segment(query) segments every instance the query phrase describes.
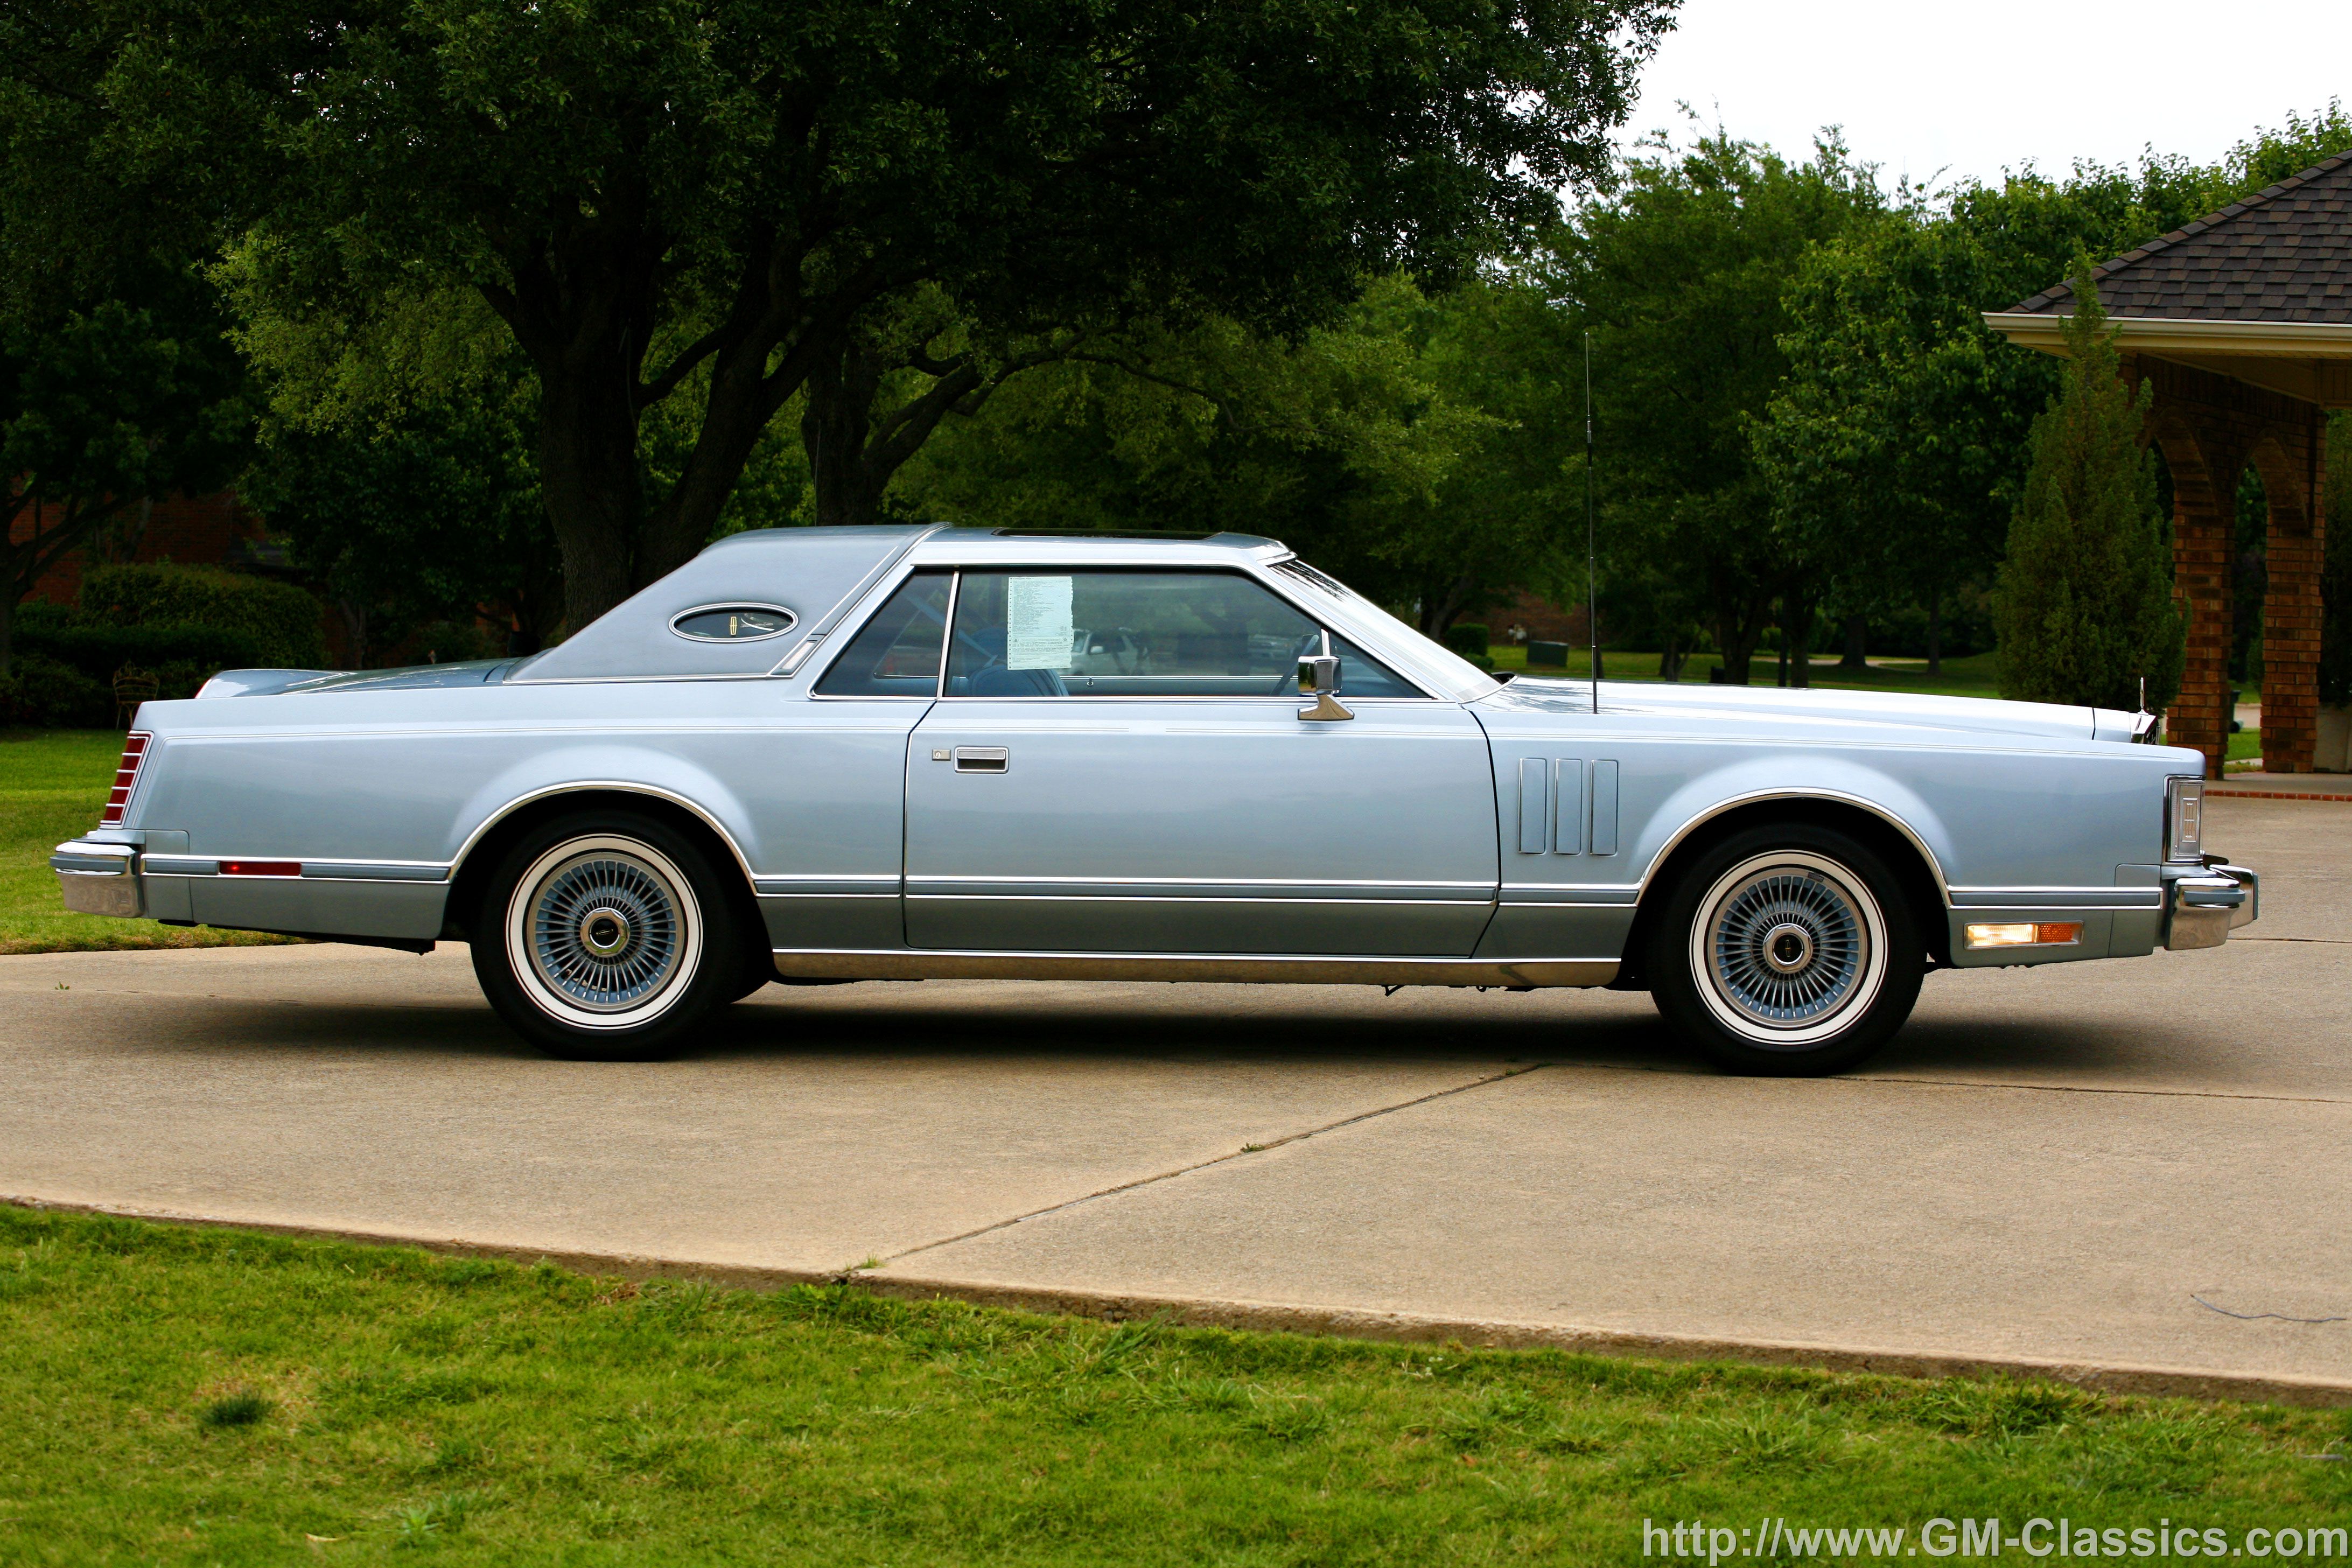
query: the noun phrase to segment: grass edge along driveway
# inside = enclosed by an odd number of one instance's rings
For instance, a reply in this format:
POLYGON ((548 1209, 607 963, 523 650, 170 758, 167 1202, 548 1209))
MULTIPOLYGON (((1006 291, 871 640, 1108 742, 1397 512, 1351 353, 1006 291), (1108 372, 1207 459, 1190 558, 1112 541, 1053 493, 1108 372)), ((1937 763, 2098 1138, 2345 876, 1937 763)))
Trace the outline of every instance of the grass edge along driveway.
POLYGON ((2310 1528, 2352 1516, 2352 1415, 2096 1395, 2058 1384, 1900 1377, 1414 1345, 1038 1317, 950 1302, 906 1303, 840 1286, 760 1293, 678 1281, 645 1285, 485 1259, 0 1205, 0 1562, 402 1561, 421 1545, 451 1563, 1348 1563, 1640 1561, 1645 1520, 1917 1529, 1931 1518, 2069 1518, 2078 1525, 2310 1528))

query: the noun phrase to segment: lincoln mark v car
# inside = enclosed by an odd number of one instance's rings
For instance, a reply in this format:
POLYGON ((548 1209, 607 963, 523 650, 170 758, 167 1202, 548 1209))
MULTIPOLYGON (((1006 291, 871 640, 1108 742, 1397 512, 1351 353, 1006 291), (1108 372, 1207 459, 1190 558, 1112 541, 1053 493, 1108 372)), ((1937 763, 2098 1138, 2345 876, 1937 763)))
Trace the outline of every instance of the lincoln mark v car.
POLYGON ((985 977, 1644 988, 1685 1037, 1738 1070, 1812 1074, 1853 1065, 1901 1027, 1930 968, 2039 964, 2215 946, 2256 912, 2257 878, 2203 852, 2200 754, 2152 745, 2145 714, 1960 699, 1489 677, 1268 540, 908 527, 758 531, 727 539, 552 649, 522 659, 362 673, 239 670, 139 711, 101 826, 52 859, 74 910, 409 948, 463 940, 495 1009, 542 1048, 575 1058, 647 1058, 684 1048, 717 1011, 768 982, 985 977))

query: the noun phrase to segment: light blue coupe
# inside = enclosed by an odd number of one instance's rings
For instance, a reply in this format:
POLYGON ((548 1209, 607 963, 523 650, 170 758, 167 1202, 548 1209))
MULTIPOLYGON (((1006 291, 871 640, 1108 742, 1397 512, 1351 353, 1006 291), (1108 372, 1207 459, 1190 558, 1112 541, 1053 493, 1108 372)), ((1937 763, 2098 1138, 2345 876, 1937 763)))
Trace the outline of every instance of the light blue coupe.
POLYGON ((418 949, 465 940, 490 1003, 520 1032, 562 1057, 643 1059, 685 1047, 715 1011, 769 982, 980 977, 1644 988, 1686 1037, 1738 1070, 1815 1074, 1855 1064, 1902 1026, 1928 967, 2042 963, 2217 945, 2257 910, 2257 878, 2202 853, 2200 755, 2151 745, 2144 714, 1970 700, 1523 679, 1503 685, 1267 540, 911 527, 761 531, 730 537, 552 649, 523 659, 381 672, 229 671, 191 700, 142 706, 101 826, 52 858, 74 910, 418 949))

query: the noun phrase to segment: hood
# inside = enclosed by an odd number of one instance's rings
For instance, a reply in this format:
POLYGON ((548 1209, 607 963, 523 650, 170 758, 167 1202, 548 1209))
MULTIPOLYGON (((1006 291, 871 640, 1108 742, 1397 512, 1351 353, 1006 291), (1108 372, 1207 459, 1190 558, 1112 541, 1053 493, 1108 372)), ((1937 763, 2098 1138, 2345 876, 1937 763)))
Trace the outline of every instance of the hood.
MULTIPOLYGON (((2116 710, 1940 695, 1642 682, 1602 682, 1600 703, 1606 711, 1674 716, 1727 724, 1777 720, 1822 721, 2011 736, 2028 735, 2060 740, 2131 742, 2148 716, 2116 710)), ((1552 711, 1591 712, 1592 686, 1587 681, 1519 677, 1486 702, 1509 701, 1552 711)))
POLYGON ((296 693, 468 687, 495 684, 515 659, 448 662, 415 667, 354 671, 297 669, 243 669, 221 671, 196 693, 198 700, 296 693))

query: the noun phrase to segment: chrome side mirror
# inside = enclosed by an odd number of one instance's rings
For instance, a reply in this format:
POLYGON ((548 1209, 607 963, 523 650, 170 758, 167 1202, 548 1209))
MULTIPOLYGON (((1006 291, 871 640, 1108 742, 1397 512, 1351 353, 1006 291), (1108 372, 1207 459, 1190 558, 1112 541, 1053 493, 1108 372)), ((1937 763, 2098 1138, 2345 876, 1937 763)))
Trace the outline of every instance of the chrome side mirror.
POLYGON ((1336 700, 1339 679, 1339 660, 1334 656, 1301 658, 1297 665, 1299 696, 1315 699, 1314 706, 1298 710, 1298 717, 1304 721, 1330 721, 1351 720, 1356 715, 1336 700))

